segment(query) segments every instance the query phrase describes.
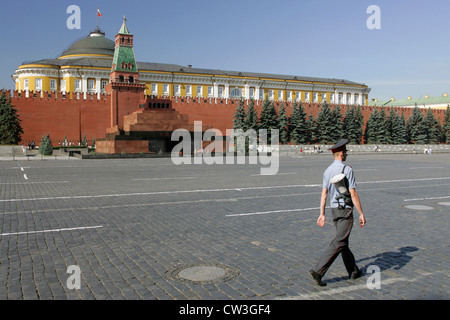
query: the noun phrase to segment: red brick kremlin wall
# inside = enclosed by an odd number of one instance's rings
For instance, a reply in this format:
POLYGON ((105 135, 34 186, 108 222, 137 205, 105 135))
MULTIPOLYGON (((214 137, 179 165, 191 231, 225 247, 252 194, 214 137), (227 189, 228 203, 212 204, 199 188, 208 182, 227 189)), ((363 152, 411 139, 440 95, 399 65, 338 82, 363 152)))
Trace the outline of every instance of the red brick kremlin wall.
MULTIPOLYGON (((106 137, 106 128, 111 127, 111 95, 101 94, 98 100, 96 94, 90 95, 85 100, 80 93, 79 99, 75 94, 67 94, 65 98, 61 93, 49 95, 48 93, 30 93, 28 98, 24 92, 13 91, 11 98, 12 104, 18 111, 24 131, 22 141, 26 146, 31 140, 39 144, 44 134, 49 134, 54 146, 56 146, 66 138, 78 145, 85 135, 89 142, 95 139, 101 139, 106 137)), ((225 136, 226 130, 233 128, 233 116, 240 100, 232 99, 206 98, 178 97, 169 98, 157 97, 148 97, 147 102, 168 102, 172 108, 182 114, 188 114, 189 122, 202 121, 204 127, 210 127, 220 130, 225 136)), ((302 103, 307 115, 311 114, 316 118, 320 110, 320 105, 315 103, 302 103)), ((371 112, 382 107, 361 106, 365 123, 371 112)), ((437 118, 442 124, 445 110, 432 110, 437 118)), ((406 120, 412 114, 412 108, 394 108, 402 112, 403 110, 406 120)), ((255 109, 259 115, 262 110, 263 100, 255 100, 255 109)), ((293 103, 285 103, 287 113, 289 116, 293 103)), ((347 106, 341 105, 341 112, 345 113, 347 106)), ((277 110, 282 102, 274 101, 277 110)), ((136 105, 134 110, 138 110, 140 106, 136 105)), ((128 111, 134 108, 127 106, 128 111)), ((425 114, 426 109, 420 109, 425 114)))

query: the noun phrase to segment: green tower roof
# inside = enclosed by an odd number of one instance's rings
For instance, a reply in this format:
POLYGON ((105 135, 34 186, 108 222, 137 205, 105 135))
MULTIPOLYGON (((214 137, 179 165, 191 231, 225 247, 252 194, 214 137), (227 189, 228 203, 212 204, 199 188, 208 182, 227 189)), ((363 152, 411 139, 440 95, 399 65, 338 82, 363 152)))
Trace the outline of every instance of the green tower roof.
POLYGON ((119 34, 130 35, 130 33, 127 27, 125 22, 127 21, 124 17, 124 20, 119 32, 119 34))

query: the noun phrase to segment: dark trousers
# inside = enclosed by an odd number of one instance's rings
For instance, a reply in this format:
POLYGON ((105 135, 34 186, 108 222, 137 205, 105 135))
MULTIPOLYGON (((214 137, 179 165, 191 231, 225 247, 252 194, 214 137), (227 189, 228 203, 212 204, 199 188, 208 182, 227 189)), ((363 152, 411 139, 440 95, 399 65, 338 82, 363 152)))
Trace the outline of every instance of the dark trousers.
POLYGON ((348 273, 350 274, 358 269, 356 265, 354 256, 349 247, 349 238, 353 223, 353 209, 349 208, 344 209, 332 208, 332 212, 333 222, 336 228, 336 235, 329 245, 323 253, 313 270, 322 276, 326 273, 328 269, 332 264, 339 254, 342 254, 343 261, 348 273))

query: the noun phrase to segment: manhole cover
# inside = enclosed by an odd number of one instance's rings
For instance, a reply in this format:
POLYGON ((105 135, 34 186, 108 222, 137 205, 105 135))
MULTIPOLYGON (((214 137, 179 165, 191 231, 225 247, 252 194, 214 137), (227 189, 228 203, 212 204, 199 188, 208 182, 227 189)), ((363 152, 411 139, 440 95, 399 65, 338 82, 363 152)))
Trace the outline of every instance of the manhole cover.
POLYGON ((421 205, 407 205, 406 208, 416 210, 433 210, 434 208, 429 206, 421 205))
POLYGON ((170 276, 175 279, 188 281, 195 282, 205 282, 222 281, 226 281, 236 277, 240 272, 236 269, 228 266, 212 265, 193 265, 189 266, 179 267, 169 273, 170 276))

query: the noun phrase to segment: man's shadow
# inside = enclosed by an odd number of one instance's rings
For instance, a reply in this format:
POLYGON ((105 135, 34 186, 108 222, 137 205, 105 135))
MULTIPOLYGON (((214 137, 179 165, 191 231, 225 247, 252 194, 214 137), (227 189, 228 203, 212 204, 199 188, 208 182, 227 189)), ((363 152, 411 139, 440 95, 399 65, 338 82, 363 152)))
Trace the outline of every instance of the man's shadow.
MULTIPOLYGON (((357 264, 362 261, 376 259, 369 263, 364 266, 360 267, 363 277, 366 273, 366 271, 369 266, 374 265, 379 267, 381 272, 385 270, 391 269, 398 270, 402 268, 411 261, 413 257, 408 255, 409 252, 413 252, 418 250, 418 248, 413 246, 408 246, 404 247, 400 247, 398 252, 392 251, 381 253, 374 256, 363 258, 356 261, 357 264)), ((348 280, 348 275, 343 277, 338 277, 330 279, 325 282, 338 282, 344 280, 348 280)))

